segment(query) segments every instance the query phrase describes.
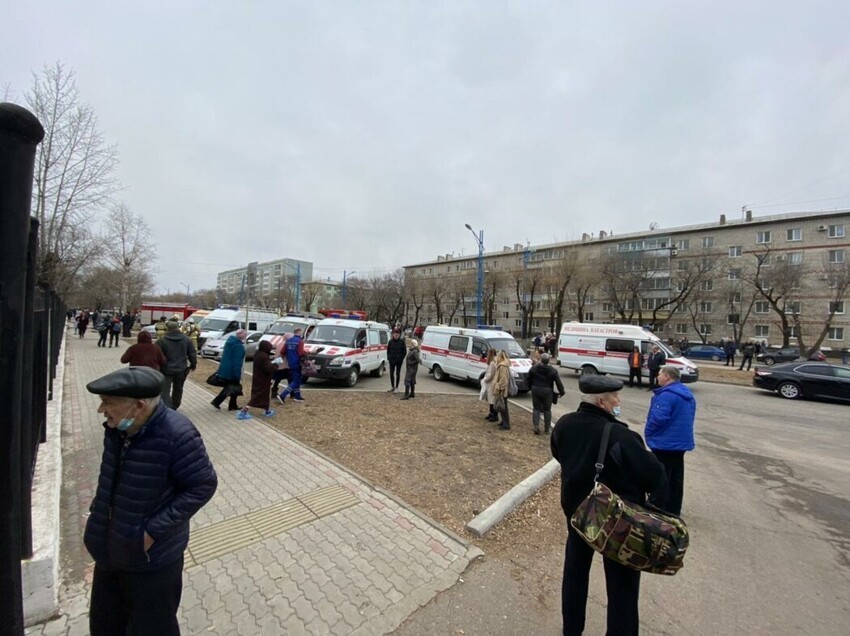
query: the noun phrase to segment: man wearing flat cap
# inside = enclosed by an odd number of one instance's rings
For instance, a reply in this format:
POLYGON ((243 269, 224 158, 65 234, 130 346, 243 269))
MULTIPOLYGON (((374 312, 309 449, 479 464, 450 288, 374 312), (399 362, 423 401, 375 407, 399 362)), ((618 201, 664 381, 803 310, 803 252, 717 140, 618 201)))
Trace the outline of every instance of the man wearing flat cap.
MULTIPOLYGON (((566 545, 562 594, 562 612, 565 634, 581 634, 585 628, 586 606, 590 571, 594 550, 570 527, 569 520, 583 499, 590 493, 594 483, 595 467, 606 423, 613 422, 599 480, 624 499, 641 504, 646 503, 646 493, 653 491, 663 483, 664 467, 645 446, 642 438, 617 419, 620 413, 620 391, 623 387, 622 381, 601 375, 582 375, 579 380, 581 401, 577 411, 563 416, 556 424, 551 437, 552 455, 561 463, 561 504, 567 519, 568 536, 566 545)), ((608 598, 607 615, 607 632, 611 634, 636 634, 639 630, 638 604, 640 573, 603 556, 608 598)))
POLYGON ((98 483, 84 535, 85 545, 95 561, 89 617, 90 633, 94 636, 122 634, 176 635, 180 633, 176 616, 182 592, 183 554, 188 544, 190 519, 213 495, 217 486, 217 477, 198 431, 187 417, 166 407, 160 400, 163 375, 149 367, 126 367, 88 383, 87 390, 101 398, 98 413, 104 414, 104 446, 98 483))

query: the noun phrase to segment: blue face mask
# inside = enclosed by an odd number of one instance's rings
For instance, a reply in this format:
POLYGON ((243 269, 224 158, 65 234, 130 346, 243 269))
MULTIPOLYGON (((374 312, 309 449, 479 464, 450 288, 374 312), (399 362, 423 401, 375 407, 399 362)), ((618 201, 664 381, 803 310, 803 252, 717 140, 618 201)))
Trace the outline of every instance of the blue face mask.
POLYGON ((125 417, 120 420, 116 428, 120 431, 126 431, 133 425, 135 418, 127 418, 126 415, 132 411, 133 407, 132 405, 125 415, 125 417))
POLYGON ((619 417, 621 414, 621 410, 620 406, 616 406, 612 408, 612 413, 615 417, 619 417))

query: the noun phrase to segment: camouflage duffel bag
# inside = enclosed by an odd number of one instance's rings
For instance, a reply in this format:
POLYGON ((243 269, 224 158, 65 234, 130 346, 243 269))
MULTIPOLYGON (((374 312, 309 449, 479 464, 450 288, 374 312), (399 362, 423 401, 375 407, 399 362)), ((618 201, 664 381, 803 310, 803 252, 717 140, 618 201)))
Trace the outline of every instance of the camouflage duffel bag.
POLYGON ((688 528, 681 518, 667 514, 657 508, 640 506, 622 499, 601 482, 597 482, 591 493, 579 506, 571 518, 571 525, 592 548, 607 557, 632 569, 657 574, 674 575, 683 565, 683 559, 689 543, 688 528))

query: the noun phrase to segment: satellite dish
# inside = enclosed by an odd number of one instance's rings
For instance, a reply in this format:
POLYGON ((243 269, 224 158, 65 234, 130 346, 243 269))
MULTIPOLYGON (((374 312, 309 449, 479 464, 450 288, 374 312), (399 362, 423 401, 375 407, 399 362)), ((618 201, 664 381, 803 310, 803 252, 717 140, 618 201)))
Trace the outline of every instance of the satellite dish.
POLYGON ((660 226, 658 222, 652 221, 649 226, 649 230, 652 231, 658 229, 660 226))

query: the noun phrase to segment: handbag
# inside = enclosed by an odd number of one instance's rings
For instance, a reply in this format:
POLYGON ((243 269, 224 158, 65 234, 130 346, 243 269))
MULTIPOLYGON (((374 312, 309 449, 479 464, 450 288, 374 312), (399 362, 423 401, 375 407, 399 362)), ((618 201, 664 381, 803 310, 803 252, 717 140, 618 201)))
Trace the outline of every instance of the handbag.
POLYGON ((604 464, 612 422, 607 422, 604 430, 597 460, 593 488, 571 516, 570 524, 586 543, 597 552, 631 569, 655 574, 674 575, 683 567, 683 559, 689 544, 689 535, 687 526, 681 518, 667 513, 651 505, 643 506, 624 500, 599 480, 604 464))
POLYGON ((212 373, 206 380, 206 384, 217 387, 223 387, 227 385, 227 381, 218 376, 217 373, 212 373))

